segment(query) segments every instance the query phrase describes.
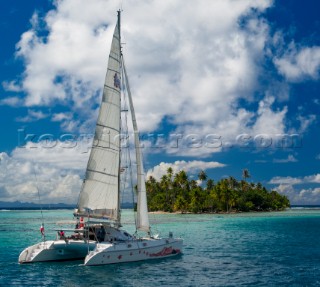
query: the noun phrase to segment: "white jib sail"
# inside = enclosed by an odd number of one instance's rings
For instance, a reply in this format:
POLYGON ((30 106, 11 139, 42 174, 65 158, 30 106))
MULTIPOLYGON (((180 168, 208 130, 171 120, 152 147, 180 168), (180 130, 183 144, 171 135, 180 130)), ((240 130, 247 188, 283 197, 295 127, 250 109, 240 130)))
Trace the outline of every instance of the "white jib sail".
POLYGON ((126 86, 128 94, 130 110, 131 112, 133 126, 134 132, 134 137, 136 154, 137 166, 137 187, 138 191, 137 214, 137 229, 147 232, 149 232, 150 228, 147 203, 146 187, 145 182, 145 176, 143 166, 143 161, 140 144, 138 128, 132 99, 130 89, 128 78, 125 66, 123 62, 123 70, 124 70, 126 86))
POLYGON ((79 197, 77 215, 87 216, 90 212, 90 216, 100 218, 107 218, 115 221, 119 221, 119 190, 120 136, 120 95, 121 91, 120 82, 121 55, 120 38, 120 16, 118 20, 113 36, 103 94, 92 147, 88 163, 84 182, 79 197))

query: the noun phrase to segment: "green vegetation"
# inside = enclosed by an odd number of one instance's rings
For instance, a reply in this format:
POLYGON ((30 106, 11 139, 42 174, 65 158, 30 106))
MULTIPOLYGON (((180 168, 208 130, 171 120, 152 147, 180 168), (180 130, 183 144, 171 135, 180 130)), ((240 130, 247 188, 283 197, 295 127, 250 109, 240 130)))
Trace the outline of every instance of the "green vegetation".
POLYGON ((249 170, 245 169, 242 174, 243 180, 239 181, 232 177, 222 179, 217 182, 208 178, 204 171, 200 171, 198 176, 199 182, 193 179, 189 179, 187 173, 183 170, 173 175, 173 169, 168 167, 167 174, 162 176, 160 182, 151 176, 146 183, 149 211, 182 212, 202 213, 221 212, 258 211, 270 211, 283 210, 291 205, 286 196, 281 195, 275 191, 269 191, 259 183, 250 183, 246 180, 250 177, 249 170))

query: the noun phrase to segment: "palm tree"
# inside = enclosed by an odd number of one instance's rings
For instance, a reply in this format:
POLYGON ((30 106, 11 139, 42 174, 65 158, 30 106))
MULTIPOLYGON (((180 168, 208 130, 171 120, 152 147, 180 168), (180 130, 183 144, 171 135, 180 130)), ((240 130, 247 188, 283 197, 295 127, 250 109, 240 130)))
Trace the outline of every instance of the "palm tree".
POLYGON ((224 196, 226 208, 226 210, 229 214, 229 208, 230 192, 231 190, 230 189, 229 180, 227 179, 222 179, 221 181, 221 185, 224 196))
POLYGON ((163 175, 161 178, 160 184, 162 191, 165 191, 166 197, 165 195, 166 199, 166 204, 169 204, 168 194, 169 184, 169 179, 167 175, 163 175))
POLYGON ((153 176, 149 176, 149 178, 146 183, 148 186, 149 193, 150 191, 151 193, 156 191, 157 182, 155 178, 153 176))
POLYGON ((251 176, 248 169, 243 169, 242 174, 242 176, 246 182, 247 178, 250 178, 251 176))
POLYGON ((250 174, 248 170, 249 169, 243 169, 242 172, 242 178, 245 179, 241 181, 242 190, 243 192, 246 186, 247 188, 247 178, 251 177, 250 176, 250 174))
POLYGON ((187 202, 189 197, 189 193, 188 195, 190 189, 189 186, 189 182, 187 173, 183 170, 182 170, 175 174, 174 179, 174 183, 177 190, 177 193, 183 197, 184 202, 187 202))
POLYGON ((172 167, 169 167, 167 170, 167 175, 171 182, 171 180, 173 175, 173 171, 172 167))
POLYGON ((207 175, 204 170, 201 170, 198 175, 198 179, 201 181, 204 181, 208 178, 207 175))
POLYGON ((262 184, 259 182, 256 184, 256 188, 259 190, 262 190, 263 188, 262 184))
POLYGON ((190 183, 190 189, 194 189, 198 186, 196 181, 195 180, 191 180, 190 183))
POLYGON ((233 177, 231 176, 229 176, 228 180, 229 184, 229 188, 232 190, 236 189, 238 184, 237 180, 233 177))
POLYGON ((208 181, 207 179, 206 188, 209 193, 213 188, 214 186, 214 180, 210 179, 208 181))
POLYGON ((239 182, 231 176, 228 178, 224 178, 216 182, 206 176, 205 171, 201 171, 198 176, 199 180, 206 180, 206 184, 205 188, 199 186, 196 180, 189 180, 186 172, 183 170, 175 174, 169 167, 166 174, 162 176, 160 180, 156 180, 154 177, 150 176, 146 183, 148 200, 150 210, 178 211, 187 212, 185 211, 200 212, 225 210, 229 213, 234 208, 240 211, 249 211, 255 208, 263 210, 280 210, 290 205, 289 200, 284 196, 282 196, 275 191, 270 192, 260 183, 254 184, 246 181, 250 176, 248 169, 243 169, 243 179, 239 182))
POLYGON ((227 195, 227 212, 229 212, 229 207, 230 209, 230 211, 235 204, 236 193, 236 191, 238 188, 239 183, 238 182, 234 177, 230 176, 228 177, 230 178, 226 179, 228 188, 227 195))
POLYGON ((175 174, 174 179, 174 183, 177 185, 181 188, 187 188, 188 182, 188 176, 184 170, 181 170, 181 171, 175 174))
POLYGON ((157 182, 155 178, 151 175, 151 177, 150 175, 148 181, 153 184, 157 184, 155 183, 157 182))

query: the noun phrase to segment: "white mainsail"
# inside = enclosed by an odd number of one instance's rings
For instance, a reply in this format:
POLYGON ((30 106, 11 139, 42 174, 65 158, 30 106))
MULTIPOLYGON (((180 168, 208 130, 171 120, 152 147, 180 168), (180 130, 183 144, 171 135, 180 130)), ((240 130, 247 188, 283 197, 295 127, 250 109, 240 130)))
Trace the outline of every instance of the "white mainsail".
POLYGON ((137 212, 137 221, 136 225, 137 229, 147 232, 149 232, 150 228, 147 203, 146 187, 145 182, 145 176, 143 166, 143 161, 140 144, 138 128, 132 99, 131 94, 128 78, 126 70, 124 63, 123 62, 123 67, 127 91, 128 93, 129 103, 132 119, 134 134, 134 138, 136 154, 137 168, 137 189, 138 193, 137 212))
POLYGON ((138 188, 137 211, 137 229, 147 232, 150 232, 144 170, 137 123, 136 119, 127 75, 121 54, 120 29, 120 17, 118 17, 118 22, 115 29, 109 58, 108 67, 105 83, 103 96, 99 114, 92 148, 86 171, 86 176, 80 194, 76 215, 105 218, 115 221, 120 221, 119 206, 119 188, 120 140, 120 121, 121 105, 120 101, 121 93, 120 81, 121 77, 121 69, 123 69, 126 87, 128 94, 133 126, 137 165, 137 184, 138 188))
POLYGON ((119 212, 119 191, 120 139, 120 114, 121 110, 120 106, 121 86, 120 88, 121 66, 120 24, 120 17, 118 17, 118 22, 115 28, 110 52, 107 71, 105 81, 104 90, 95 132, 92 149, 87 166, 85 178, 80 194, 76 214, 78 216, 87 216, 99 218, 106 218, 115 221, 119 221, 120 217, 119 212))

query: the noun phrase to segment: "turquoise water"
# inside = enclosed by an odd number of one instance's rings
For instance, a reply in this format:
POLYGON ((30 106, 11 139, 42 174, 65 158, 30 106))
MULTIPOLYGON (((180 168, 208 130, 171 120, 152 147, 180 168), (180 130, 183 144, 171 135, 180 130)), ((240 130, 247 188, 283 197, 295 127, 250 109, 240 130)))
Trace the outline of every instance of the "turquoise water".
MULTIPOLYGON (((0 286, 151 286, 320 286, 320 210, 311 210, 301 209, 275 213, 255 213, 220 215, 180 215, 168 214, 150 215, 151 222, 155 225, 154 232, 160 232, 163 236, 172 230, 174 235, 184 238, 184 254, 177 258, 104 266, 88 267, 81 265, 81 261, 58 263, 41 263, 22 265, 17 264, 18 255, 24 248, 41 240, 39 229, 41 221, 41 215, 39 211, 0 211, 0 240, 1 244, 0 253, 0 286)), ((55 235, 56 221, 72 219, 72 210, 56 210, 54 211, 44 211, 45 224, 47 237, 53 239, 55 235)), ((123 217, 125 226, 129 231, 134 230, 131 219, 132 211, 125 210, 123 217)))

